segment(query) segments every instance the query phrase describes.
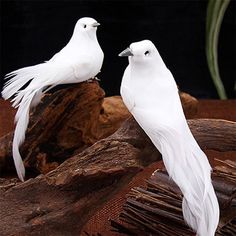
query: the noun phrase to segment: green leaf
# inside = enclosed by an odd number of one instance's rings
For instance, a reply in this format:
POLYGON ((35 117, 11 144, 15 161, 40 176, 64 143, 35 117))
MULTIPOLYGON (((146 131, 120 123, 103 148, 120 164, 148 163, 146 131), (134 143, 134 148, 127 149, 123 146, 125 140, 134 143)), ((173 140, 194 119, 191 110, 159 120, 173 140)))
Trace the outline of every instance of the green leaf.
POLYGON ((218 41, 221 24, 226 10, 230 1, 231 0, 209 0, 207 9, 206 30, 206 53, 209 70, 217 91, 220 98, 223 99, 227 99, 227 97, 224 86, 221 79, 219 71, 218 62, 218 54, 217 50, 218 46, 218 41))

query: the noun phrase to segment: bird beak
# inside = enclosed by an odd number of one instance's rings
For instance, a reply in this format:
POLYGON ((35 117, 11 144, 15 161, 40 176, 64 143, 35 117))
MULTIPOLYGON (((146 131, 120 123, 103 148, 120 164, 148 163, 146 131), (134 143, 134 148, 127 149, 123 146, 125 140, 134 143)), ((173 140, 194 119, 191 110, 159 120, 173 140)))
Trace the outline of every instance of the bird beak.
POLYGON ((97 27, 101 24, 97 22, 96 22, 92 24, 93 27, 97 27))
POLYGON ((132 53, 130 48, 128 48, 126 49, 119 54, 120 57, 131 56, 133 56, 133 53, 132 53))

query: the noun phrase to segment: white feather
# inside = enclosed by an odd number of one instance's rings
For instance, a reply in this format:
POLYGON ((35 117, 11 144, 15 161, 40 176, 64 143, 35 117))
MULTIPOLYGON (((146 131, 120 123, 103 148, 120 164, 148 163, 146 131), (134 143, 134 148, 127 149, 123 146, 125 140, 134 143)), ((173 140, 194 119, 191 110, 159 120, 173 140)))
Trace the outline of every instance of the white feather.
POLYGON ((29 120, 29 115, 30 105, 35 93, 37 92, 33 91, 31 93, 29 92, 23 96, 23 98, 15 117, 16 126, 13 141, 12 148, 12 152, 13 158, 18 176, 21 181, 24 181, 25 171, 24 165, 19 151, 19 146, 24 142, 25 136, 25 132, 27 128, 29 120))
POLYGON ((2 96, 4 99, 8 99, 14 95, 16 93, 27 83, 34 78, 34 77, 38 70, 40 70, 43 64, 39 64, 39 65, 32 66, 19 69, 14 71, 10 73, 5 76, 6 79, 11 78, 11 79, 6 82, 4 86, 4 88, 2 92, 2 96))
POLYGON ((76 24, 73 34, 68 44, 59 52, 52 57, 49 61, 40 64, 19 69, 7 74, 5 78, 10 80, 7 81, 2 92, 2 98, 7 99, 14 97, 11 101, 13 107, 18 108, 15 118, 16 126, 14 134, 12 149, 12 153, 18 176, 22 182, 24 181, 25 171, 24 165, 19 150, 19 146, 25 141, 25 133, 28 125, 30 108, 37 105, 40 102, 42 95, 50 89, 60 84, 79 83, 94 77, 100 72, 102 65, 104 56, 96 37, 96 31, 98 24, 93 18, 84 17, 80 19, 76 24))
MULTIPOLYGON (((131 44, 130 49, 129 65, 126 69, 122 80, 121 89, 121 94, 125 104, 141 127, 151 139, 153 143, 162 155, 164 164, 170 176, 180 188, 184 197, 182 207, 185 221, 196 231, 198 236, 213 236, 217 227, 219 219, 219 206, 211 181, 211 168, 207 158, 196 142, 187 124, 182 108, 178 92, 177 86, 171 73, 166 67, 153 43, 147 40, 131 44)), ((127 50, 123 52, 127 55, 127 50)))

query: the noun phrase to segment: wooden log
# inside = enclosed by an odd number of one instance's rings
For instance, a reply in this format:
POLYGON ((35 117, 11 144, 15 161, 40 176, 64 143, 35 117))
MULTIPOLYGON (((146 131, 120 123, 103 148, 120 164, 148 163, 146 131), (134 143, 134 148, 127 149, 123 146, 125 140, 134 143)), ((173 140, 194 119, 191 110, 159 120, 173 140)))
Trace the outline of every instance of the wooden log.
MULTIPOLYGON (((119 221, 111 221, 111 223, 117 231, 126 235, 155 235, 176 236, 180 235, 187 236, 196 234, 185 224, 182 214, 182 195, 180 190, 174 182, 169 177, 166 171, 157 170, 147 182, 147 187, 134 187, 127 196, 127 200, 119 217, 119 221)), ((236 197, 236 182, 231 180, 236 178, 235 172, 236 167, 226 166, 214 170, 213 178, 213 183, 220 206, 220 220, 216 235, 226 235, 233 236, 236 232, 236 225, 233 223, 236 219, 235 203, 236 197), (228 173, 228 175, 223 177, 221 174, 223 169, 223 173, 228 173)), ((224 162, 227 166, 228 161, 224 162)))
POLYGON ((41 175, 34 179, 30 179, 24 183, 18 183, 18 185, 9 187, 9 183, 7 183, 7 189, 3 182, 0 191, 0 227, 1 235, 13 235, 17 233, 21 235, 79 235, 81 228, 88 219, 96 210, 100 206, 119 189, 136 173, 149 163, 160 159, 160 155, 153 156, 142 161, 141 155, 146 146, 145 143, 140 144, 142 135, 142 130, 134 130, 136 126, 134 122, 128 122, 116 136, 105 139, 98 142, 81 153, 67 160, 56 169, 46 175, 41 175), (122 133, 130 142, 122 141, 122 133), (133 136, 136 132, 137 136, 133 136))
MULTIPOLYGON (((67 160, 54 170, 45 175, 41 175, 34 179, 30 179, 24 183, 14 182, 9 184, 9 181, 2 181, 0 189, 0 229, 1 235, 16 235, 16 231, 20 235, 78 235, 84 224, 95 212, 99 208, 118 191, 127 184, 131 178, 146 166, 161 159, 160 155, 144 132, 138 125, 133 118, 131 118, 123 123, 119 130, 112 135, 97 142, 93 145, 82 152, 67 160)), ((190 124, 196 124, 192 127, 199 127, 205 123, 200 120, 193 120, 190 124)), ((224 147, 224 138, 220 142, 224 147)), ((201 135, 201 142, 203 142, 204 135, 201 135)), ((227 140, 226 145, 230 145, 227 140)), ((209 119, 206 124, 209 125, 209 119)))
POLYGON ((186 118, 189 119, 196 118, 196 116, 198 109, 198 100, 190 95, 190 94, 180 91, 179 93, 181 102, 183 107, 186 118))
MULTIPOLYGON (((32 114, 26 141, 22 147, 21 151, 26 158, 25 163, 42 173, 48 173, 21 183, 6 179, 0 180, 0 235, 78 235, 86 222, 102 204, 128 183, 131 178, 146 166, 161 159, 160 155, 144 132, 132 118, 123 123, 119 130, 112 135, 102 139, 103 135, 106 136, 115 131, 130 113, 120 114, 120 118, 115 115, 119 109, 121 112, 124 108, 118 100, 107 100, 107 106, 104 101, 104 93, 96 82, 91 83, 84 83, 58 91, 50 96, 46 96, 43 101, 32 114), (115 110, 110 109, 116 102, 121 105, 115 110)), ((235 137, 235 124, 230 122, 228 132, 232 132, 231 142, 215 135, 213 131, 212 138, 217 140, 210 146, 223 150, 230 148, 235 137)), ((10 145, 9 144, 10 136, 4 138, 4 143, 0 142, 0 154, 5 152, 4 157, 9 156, 10 145)), ((192 124, 196 129, 206 124, 211 126, 211 120, 194 120, 192 124)), ((204 143, 204 128, 199 134, 200 143, 204 143)), ((219 131, 224 129, 226 121, 220 123, 219 131)), ((216 125, 217 120, 212 122, 216 125)))
MULTIPOLYGON (((97 141, 110 135, 118 129, 123 121, 130 117, 130 114, 123 103, 120 96, 116 96, 104 98, 105 93, 100 87, 98 82, 94 81, 90 83, 85 82, 71 86, 63 86, 63 88, 45 96, 40 104, 31 112, 29 127, 26 134, 26 139, 20 149, 27 170, 26 172, 27 176, 35 176, 40 173, 47 173, 55 168, 65 160, 75 154, 80 152, 93 144, 97 141)), ((10 168, 14 174, 15 170, 11 155, 12 133, 0 139, 0 177, 3 170, 8 173, 10 168)), ((180 95, 185 112, 188 117, 192 117, 197 112, 197 100, 189 95, 182 92, 180 95)))
MULTIPOLYGON (((124 120, 128 118, 130 114, 123 103, 120 96, 116 96, 104 99, 104 92, 96 81, 88 83, 87 82, 61 89, 45 96, 43 100, 31 114, 29 127, 26 134, 26 139, 20 149, 26 168, 29 167, 38 173, 46 173, 55 168, 61 163, 75 152, 77 153, 90 146, 98 140, 107 136, 115 132, 124 120)), ((11 167, 14 171, 14 166, 11 155, 12 138, 14 134, 10 133, 0 139, 0 177, 1 171, 5 170, 9 171, 11 167)))
POLYGON ((188 120, 188 123, 191 128, 192 132, 195 137, 197 137, 197 140, 202 149, 210 149, 220 151, 235 151, 236 149, 236 122, 229 121, 216 119, 201 119, 201 121, 202 125, 201 125, 197 122, 194 121, 196 120, 188 120))

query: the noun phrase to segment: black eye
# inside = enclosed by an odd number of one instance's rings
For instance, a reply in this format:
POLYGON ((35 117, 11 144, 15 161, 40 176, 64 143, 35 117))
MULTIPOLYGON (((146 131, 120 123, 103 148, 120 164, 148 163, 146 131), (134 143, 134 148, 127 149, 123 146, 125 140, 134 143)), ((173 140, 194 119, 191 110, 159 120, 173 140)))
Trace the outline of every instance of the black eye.
POLYGON ((86 28, 88 26, 86 24, 82 27, 86 28))
POLYGON ((149 55, 150 53, 151 52, 147 51, 143 54, 145 54, 145 56, 149 55))

